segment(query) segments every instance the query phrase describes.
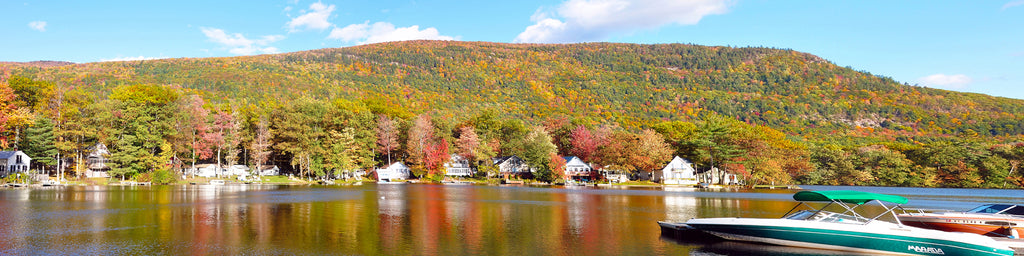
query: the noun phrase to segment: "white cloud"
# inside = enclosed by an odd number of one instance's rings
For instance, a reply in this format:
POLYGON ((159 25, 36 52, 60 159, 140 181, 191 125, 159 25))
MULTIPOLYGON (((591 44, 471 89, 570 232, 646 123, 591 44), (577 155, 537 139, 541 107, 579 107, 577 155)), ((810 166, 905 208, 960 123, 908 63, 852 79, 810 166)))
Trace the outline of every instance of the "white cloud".
POLYGON ((923 85, 935 87, 954 89, 960 89, 965 87, 973 81, 970 77, 962 74, 951 75, 941 74, 935 74, 927 76, 917 79, 923 85))
POLYGON ((141 56, 115 57, 117 58, 107 59, 103 59, 99 60, 102 62, 123 61, 131 61, 146 60, 150 60, 163 59, 168 57, 147 57, 143 56, 139 55, 141 56))
POLYGON ((519 43, 565 43, 603 40, 613 35, 631 33, 638 30, 652 29, 671 24, 688 25, 696 24, 706 15, 723 14, 727 11, 730 4, 729 0, 650 0, 646 1, 636 0, 570 0, 561 4, 554 13, 546 13, 539 10, 530 17, 536 23, 528 27, 512 41, 519 43))
POLYGON ((1018 6, 1024 5, 1024 0, 1016 0, 1008 2, 1002 6, 1001 10, 1006 10, 1006 9, 1018 6))
POLYGON ((260 53, 265 54, 280 52, 277 48, 268 46, 271 43, 284 39, 285 37, 281 35, 273 35, 263 36, 258 39, 249 39, 239 33, 229 34, 220 29, 201 27, 200 29, 209 40, 219 44, 227 48, 230 53, 240 55, 248 55, 260 53))
POLYGON ((47 24, 47 22, 43 21, 31 21, 33 22, 29 22, 28 25, 31 29, 36 30, 41 32, 45 32, 47 24))
POLYGON ((343 28, 334 28, 328 36, 329 39, 339 39, 345 42, 350 42, 365 38, 369 36, 369 27, 370 29, 369 20, 361 24, 351 24, 343 28))
POLYGON ((400 27, 396 28, 393 24, 386 22, 376 22, 371 25, 368 21, 361 24, 352 24, 342 28, 334 28, 328 37, 330 39, 338 39, 344 42, 355 42, 359 45, 393 41, 418 40, 458 40, 454 37, 441 35, 437 29, 432 27, 420 30, 419 26, 415 25, 407 27, 400 27))
POLYGON ((310 5, 308 12, 295 18, 288 22, 289 31, 294 32, 306 29, 324 30, 333 26, 334 25, 327 20, 335 9, 335 5, 326 5, 320 2, 318 2, 310 5))

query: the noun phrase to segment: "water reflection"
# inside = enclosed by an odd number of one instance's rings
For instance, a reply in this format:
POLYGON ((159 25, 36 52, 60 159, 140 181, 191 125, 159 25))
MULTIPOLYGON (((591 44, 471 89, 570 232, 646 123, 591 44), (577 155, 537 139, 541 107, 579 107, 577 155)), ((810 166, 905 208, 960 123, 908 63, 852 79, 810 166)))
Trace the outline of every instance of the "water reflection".
MULTIPOLYGON (((699 189, 679 187, 653 188, 626 188, 495 186, 401 184, 371 184, 362 186, 261 186, 257 185, 117 187, 89 186, 46 189, 0 189, 0 254, 73 254, 77 255, 138 254, 333 254, 388 255, 657 255, 680 254, 713 255, 788 254, 793 251, 774 252, 769 247, 728 244, 698 244, 662 238, 656 220, 684 221, 691 218, 735 216, 776 218, 794 206, 790 190, 699 189)), ((911 191, 902 191, 910 196, 912 205, 919 196, 932 205, 934 191, 911 191)), ((972 196, 969 200, 1006 200, 1007 191, 996 191, 991 195, 972 196)), ((951 196, 943 204, 972 204, 951 196)))

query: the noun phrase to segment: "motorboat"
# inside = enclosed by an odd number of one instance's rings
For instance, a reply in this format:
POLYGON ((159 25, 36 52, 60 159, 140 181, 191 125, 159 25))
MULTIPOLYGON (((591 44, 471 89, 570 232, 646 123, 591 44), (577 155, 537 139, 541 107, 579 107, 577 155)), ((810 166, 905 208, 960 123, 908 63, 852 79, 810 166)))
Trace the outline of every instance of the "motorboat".
POLYGON ((211 180, 208 182, 212 185, 224 185, 227 183, 223 180, 211 180))
POLYGON ((798 204, 780 219, 750 218, 694 218, 683 223, 691 228, 728 240, 763 243, 799 247, 876 254, 921 255, 1013 255, 1014 251, 1009 247, 985 236, 969 233, 951 232, 913 227, 902 224, 896 216, 896 210, 902 210, 901 205, 907 203, 907 199, 901 196, 843 190, 831 191, 802 191, 792 195, 798 204), (864 207, 869 204, 881 207, 864 207), (820 207, 812 206, 826 203, 820 207))
POLYGON ((1016 239, 1021 239, 1020 235, 1024 233, 1024 205, 1012 204, 985 204, 964 212, 913 212, 896 215, 901 222, 911 226, 948 231, 972 233, 995 237, 1004 237, 1016 239))

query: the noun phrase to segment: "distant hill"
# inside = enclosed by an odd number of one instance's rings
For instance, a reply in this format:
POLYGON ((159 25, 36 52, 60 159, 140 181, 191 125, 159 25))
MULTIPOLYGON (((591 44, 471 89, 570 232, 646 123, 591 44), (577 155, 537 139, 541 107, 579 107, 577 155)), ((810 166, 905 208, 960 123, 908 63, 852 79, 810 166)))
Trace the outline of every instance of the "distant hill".
POLYGON ((434 110, 458 117, 493 108, 517 116, 538 121, 550 116, 572 116, 596 123, 616 122, 626 127, 646 127, 665 120, 687 120, 711 112, 814 139, 835 134, 894 139, 962 134, 988 136, 1024 135, 1024 100, 911 86, 883 77, 842 67, 811 54, 782 49, 717 47, 680 44, 643 45, 610 43, 591 43, 558 45, 436 41, 408 41, 267 55, 215 58, 188 58, 75 64, 62 62, 1 63, 11 74, 85 87, 101 96, 121 84, 147 83, 175 85, 219 101, 232 100, 254 103, 267 100, 285 101, 303 95, 379 101, 413 113, 434 110))
POLYGON ((72 62, 60 61, 43 61, 21 62, 6 62, 0 61, 0 65, 5 66, 31 67, 38 67, 42 68, 51 67, 55 67, 68 65, 72 65, 76 64, 72 62))

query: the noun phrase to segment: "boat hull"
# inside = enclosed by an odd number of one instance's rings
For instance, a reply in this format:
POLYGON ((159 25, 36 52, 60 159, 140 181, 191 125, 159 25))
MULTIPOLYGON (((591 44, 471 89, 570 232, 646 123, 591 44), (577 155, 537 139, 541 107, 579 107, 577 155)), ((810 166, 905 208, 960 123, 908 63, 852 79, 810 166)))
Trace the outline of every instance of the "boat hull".
POLYGON ((880 225, 866 225, 812 222, 793 220, 775 219, 713 218, 689 220, 686 224, 702 231, 730 240, 755 242, 790 246, 880 254, 923 255, 1013 255, 1013 251, 1007 247, 999 245, 989 238, 973 235, 975 237, 964 237, 960 234, 884 224, 880 225))
POLYGON ((1017 218, 995 218, 990 216, 963 214, 906 214, 904 215, 898 215, 900 221, 907 225, 923 228, 934 229, 952 232, 959 232, 972 233, 995 237, 1005 237, 1011 235, 1015 229, 1017 235, 1024 234, 1024 220, 1017 218))

